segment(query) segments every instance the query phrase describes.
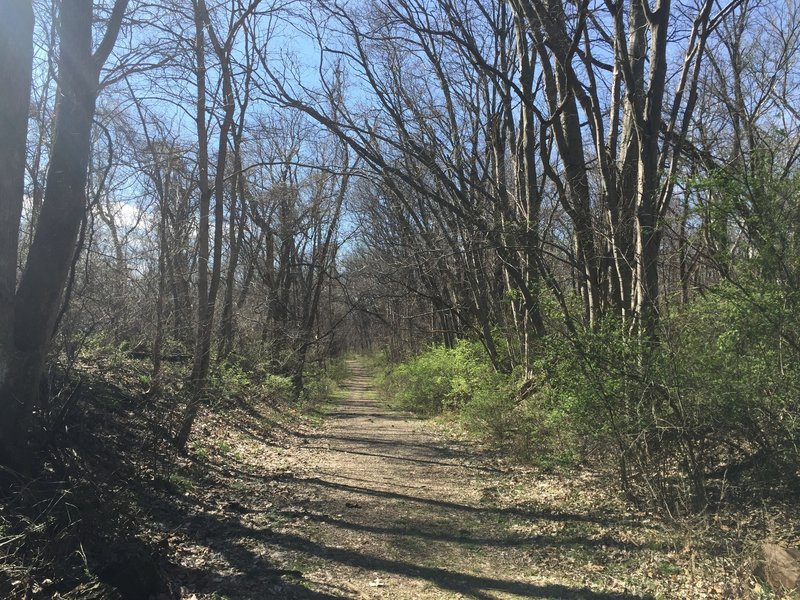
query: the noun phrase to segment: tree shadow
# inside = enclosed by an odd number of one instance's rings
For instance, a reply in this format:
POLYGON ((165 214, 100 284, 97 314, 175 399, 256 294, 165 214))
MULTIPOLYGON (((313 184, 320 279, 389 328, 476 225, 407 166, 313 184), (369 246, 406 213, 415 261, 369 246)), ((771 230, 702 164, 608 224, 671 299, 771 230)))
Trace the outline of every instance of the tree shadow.
MULTIPOLYGON (((373 412, 357 412, 340 410, 324 413, 328 417, 343 421, 355 419, 379 419, 382 421, 395 421, 404 422, 409 420, 413 417, 401 414, 394 415, 381 412, 377 410, 373 412)), ((347 408, 346 405, 340 408, 347 408)))
MULTIPOLYGON (((243 524, 237 517, 201 511, 187 520, 177 518, 181 515, 173 510, 165 514, 173 516, 164 524, 181 529, 185 533, 222 557, 234 574, 208 576, 206 571, 173 564, 169 569, 170 575, 179 580, 192 582, 201 591, 213 591, 243 599, 271 597, 263 591, 272 587, 280 588, 279 597, 289 599, 324 599, 348 597, 327 591, 315 591, 302 584, 302 573, 276 568, 244 544, 255 541, 301 556, 304 564, 310 559, 336 563, 343 566, 426 580, 440 588, 480 600, 492 600, 494 592, 510 593, 529 598, 548 598, 602 600, 643 600, 649 596, 603 592, 560 584, 537 584, 505 578, 474 575, 454 570, 383 557, 351 549, 330 546, 293 533, 277 532, 267 527, 258 528, 243 524)), ((567 539, 565 545, 591 544, 591 540, 567 539)), ((148 498, 149 503, 158 502, 152 498, 148 498)), ((391 528, 385 533, 394 533, 391 528)), ((555 538, 552 543, 559 544, 555 538)))
POLYGON ((418 464, 433 465, 446 468, 451 468, 466 469, 482 471, 491 471, 480 465, 468 465, 460 463, 450 463, 437 460, 432 460, 421 458, 414 458, 406 456, 395 455, 340 448, 309 445, 307 448, 354 455, 374 457, 392 461, 397 461, 414 463, 418 464))
POLYGON ((247 571, 229 575, 213 575, 202 569, 193 568, 182 565, 173 565, 170 569, 170 574, 176 581, 191 582, 194 589, 211 591, 224 596, 244 600, 262 600, 266 598, 280 598, 296 600, 340 600, 347 597, 345 589, 313 590, 307 587, 290 572, 284 570, 271 568, 256 559, 251 568, 247 571))
POLYGON ((536 509, 513 507, 500 508, 494 507, 475 506, 444 500, 439 500, 395 492, 374 489, 369 487, 353 485, 328 481, 318 477, 296 478, 298 484, 308 484, 325 488, 361 495, 422 504, 441 509, 479 515, 516 517, 529 520, 545 520, 563 522, 587 522, 606 526, 613 525, 623 525, 629 527, 641 527, 641 524, 633 520, 611 518, 606 516, 600 516, 549 510, 540 508, 536 509))
POLYGON ((216 593, 243 600, 260 600, 264 598, 275 598, 321 600, 347 598, 345 594, 332 591, 314 591, 303 584, 302 573, 273 564, 251 548, 252 542, 269 543, 273 532, 268 528, 258 529, 244 525, 238 519, 241 515, 221 515, 218 508, 196 498, 180 502, 175 498, 167 497, 145 486, 137 485, 131 488, 141 506, 146 506, 153 520, 161 524, 165 530, 183 533, 195 544, 207 549, 201 566, 190 567, 173 558, 166 562, 164 569, 172 582, 187 587, 191 593, 216 593))
POLYGON ((559 584, 536 584, 520 581, 467 574, 443 568, 426 566, 393 559, 384 558, 349 549, 328 546, 293 534, 275 534, 271 541, 287 549, 300 552, 344 565, 392 574, 424 579, 443 589, 462 594, 481 600, 492 600, 491 591, 510 593, 529 598, 546 598, 600 600, 642 600, 652 597, 631 594, 599 592, 586 588, 580 588, 559 584))
MULTIPOLYGON (((143 486, 138 486, 134 490, 143 506, 148 506, 152 515, 167 529, 180 531, 221 558, 225 568, 192 568, 172 562, 166 567, 171 579, 189 584, 196 592, 216 592, 247 600, 268 597, 319 600, 350 597, 345 590, 313 590, 303 584, 301 573, 276 567, 250 547, 255 543, 289 552, 297 558, 296 562, 306 565, 316 560, 334 562, 343 566, 426 580, 440 588, 480 600, 492 600, 494 592, 508 593, 530 598, 553 598, 599 600, 642 600, 650 596, 602 592, 559 584, 537 584, 499 577, 481 576, 404 560, 392 559, 346 548, 335 547, 292 533, 274 531, 269 527, 255 527, 241 521, 242 514, 219 513, 218 508, 193 501, 195 513, 187 518, 188 507, 183 507, 143 486), (265 594, 270 589, 279 590, 265 594)), ((344 529, 377 534, 416 536, 439 541, 466 544, 492 544, 502 547, 576 547, 621 544, 607 539, 594 540, 577 536, 563 538, 544 536, 505 540, 412 529, 400 526, 382 527, 352 523, 341 519, 313 515, 314 520, 344 529)), ((386 493, 390 496, 432 502, 441 507, 473 512, 479 510, 469 506, 386 493)), ((277 510, 283 516, 313 517, 304 511, 277 510)), ((294 480, 298 484, 308 484, 310 480, 294 480)), ((487 509, 481 512, 504 513, 487 509)), ((343 486, 350 492, 354 486, 343 486)))
MULTIPOLYGON (((395 447, 399 446, 411 449, 417 449, 425 453, 441 455, 447 458, 460 458, 476 460, 485 460, 486 456, 485 452, 478 453, 445 446, 430 444, 423 444, 405 441, 399 442, 395 439, 384 440, 375 438, 370 438, 353 435, 341 435, 306 433, 301 433, 297 436, 305 439, 328 440, 350 444, 355 444, 367 446, 382 446, 395 447)), ((487 467, 487 469, 498 472, 502 472, 499 468, 487 467)))
POLYGON ((425 527, 424 523, 408 523, 390 527, 364 524, 346 520, 339 515, 335 517, 317 512, 302 510, 279 510, 278 513, 289 518, 298 518, 326 524, 331 526, 356 532, 382 535, 414 537, 433 541, 476 546, 488 546, 500 548, 517 548, 521 547, 558 548, 564 547, 605 549, 612 548, 627 551, 651 550, 656 551, 667 550, 666 545, 653 543, 636 544, 619 540, 608 534, 595 538, 590 538, 580 535, 546 535, 490 537, 472 535, 465 529, 443 531, 425 527))

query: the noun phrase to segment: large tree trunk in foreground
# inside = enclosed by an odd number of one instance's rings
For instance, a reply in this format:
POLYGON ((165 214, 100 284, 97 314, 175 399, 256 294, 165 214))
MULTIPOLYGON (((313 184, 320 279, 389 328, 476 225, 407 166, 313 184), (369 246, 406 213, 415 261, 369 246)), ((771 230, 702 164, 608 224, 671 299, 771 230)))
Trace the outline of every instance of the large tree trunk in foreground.
POLYGON ((3 414, 2 420, 12 432, 9 438, 4 437, 0 448, 3 452, 2 460, 7 465, 24 470, 30 466, 29 431, 32 414, 38 403, 40 382, 73 257, 78 233, 85 212, 87 173, 90 150, 90 137, 98 88, 100 70, 115 42, 128 0, 116 0, 105 35, 96 53, 92 53, 93 4, 91 0, 73 0, 62 4, 59 25, 60 50, 55 132, 51 150, 44 200, 24 272, 14 301, 14 352, 11 376, 7 382, 4 398, 10 401, 11 414, 3 414))
POLYGON ((18 252, 18 237, 23 199, 27 128, 30 97, 33 48, 33 13, 31 0, 0 0, 0 72, 0 185, 0 463, 15 466, 13 458, 21 453, 25 443, 27 411, 10 390, 10 378, 13 373, 15 300, 18 252))
POLYGON ((36 374, 41 372, 75 248, 75 243, 85 208, 87 174, 91 128, 96 96, 97 78, 93 76, 91 49, 92 2, 81 0, 62 6, 60 28, 60 62, 55 131, 47 177, 44 203, 17 296, 15 339, 23 371, 19 385, 22 394, 35 400, 39 383, 36 374))

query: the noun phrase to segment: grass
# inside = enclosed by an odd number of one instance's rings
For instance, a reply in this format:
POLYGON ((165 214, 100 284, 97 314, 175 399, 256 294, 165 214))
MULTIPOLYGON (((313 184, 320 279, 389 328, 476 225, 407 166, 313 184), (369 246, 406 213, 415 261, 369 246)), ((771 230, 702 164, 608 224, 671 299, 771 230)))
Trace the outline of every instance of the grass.
POLYGON ((196 481, 192 475, 174 472, 170 474, 165 478, 165 482, 171 487, 182 493, 187 493, 193 491, 196 486, 196 481))
POLYGON ((218 452, 224 455, 232 454, 234 450, 233 446, 226 440, 214 440, 213 444, 218 452))
POLYGON ((301 406, 301 412, 308 424, 318 429, 323 426, 324 422, 330 415, 336 411, 342 400, 346 399, 347 395, 347 390, 337 387, 329 393, 326 397, 311 401, 304 402, 301 406))

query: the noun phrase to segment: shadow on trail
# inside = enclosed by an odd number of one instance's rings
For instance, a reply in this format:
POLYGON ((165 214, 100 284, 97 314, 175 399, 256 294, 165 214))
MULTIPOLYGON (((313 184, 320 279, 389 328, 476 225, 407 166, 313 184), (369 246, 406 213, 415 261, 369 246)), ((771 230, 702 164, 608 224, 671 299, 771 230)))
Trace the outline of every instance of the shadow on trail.
POLYGON ((460 463, 450 463, 442 461, 419 458, 414 458, 406 456, 362 451, 364 450, 357 450, 332 447, 323 447, 310 445, 309 449, 324 450, 330 452, 335 452, 360 456, 366 456, 395 461, 407 462, 419 464, 434 465, 447 468, 468 469, 490 472, 492 471, 480 465, 467 465, 460 463))
POLYGON ((665 550, 667 546, 655 544, 636 544, 618 540, 607 534, 593 539, 582 535, 544 535, 540 534, 524 537, 491 537, 471 535, 466 528, 455 531, 432 530, 423 523, 409 523, 388 527, 375 526, 346 520, 339 516, 333 517, 322 513, 298 510, 284 510, 277 513, 287 517, 305 519, 352 531, 381 535, 422 538, 428 540, 468 545, 504 548, 557 548, 561 547, 584 548, 613 548, 628 551, 651 550, 665 550))
POLYGON ((179 531, 188 537, 190 542, 208 549, 205 562, 192 568, 172 560, 164 566, 171 580, 187 587, 193 593, 213 593, 243 600, 262 600, 266 598, 280 598, 296 600, 337 600, 350 597, 343 591, 334 589, 317 591, 310 589, 303 584, 302 573, 280 568, 248 546, 254 542, 269 543, 272 532, 268 529, 259 530, 245 526, 234 516, 218 515, 219 509, 195 498, 184 504, 177 504, 174 498, 168 498, 144 486, 138 485, 131 488, 140 506, 146 506, 153 519, 169 530, 179 531))
MULTIPOLYGON (((336 435, 328 433, 304 433, 296 435, 305 439, 314 440, 326 440, 332 442, 341 442, 347 444, 352 444, 368 446, 377 446, 400 447, 411 450, 416 450, 431 455, 441 456, 445 458, 479 460, 486 460, 487 452, 475 452, 448 447, 435 444, 422 444, 404 441, 400 442, 395 439, 386 440, 375 438, 371 438, 354 435, 336 435)), ((502 470, 495 467, 486 466, 485 469, 500 473, 502 470)))
MULTIPOLYGON (((595 539, 575 534, 563 536, 496 537, 454 528, 449 530, 436 518, 446 516, 456 523, 460 517, 473 517, 490 522, 505 518, 607 525, 620 522, 598 516, 556 512, 525 507, 498 508, 434 499, 403 492, 375 490, 367 480, 363 485, 351 485, 317 477, 300 478, 288 473, 258 474, 234 462, 203 472, 209 489, 238 482, 256 481, 242 507, 238 502, 222 505, 221 498, 207 494, 187 494, 179 503, 142 485, 131 490, 166 531, 179 532, 190 544, 202 547, 203 562, 187 566, 173 561, 168 568, 173 577, 199 592, 212 592, 245 600, 271 598, 290 600, 330 600, 362 596, 347 581, 337 584, 315 582, 311 590, 299 569, 314 573, 332 566, 359 570, 359 576, 373 572, 422 580, 443 590, 479 600, 493 600, 497 594, 514 594, 520 597, 599 600, 646 600, 649 596, 597 591, 579 585, 532 583, 503 570, 478 575, 450 563, 443 567, 429 565, 423 552, 413 557, 382 557, 379 550, 337 546, 319 540, 313 528, 294 531, 285 519, 299 518, 301 524, 309 520, 345 532, 358 532, 366 535, 415 538, 471 547, 548 549, 587 547, 602 553, 602 546, 636 550, 608 536, 595 539), (360 523, 297 509, 301 494, 330 509, 349 496, 383 499, 383 509, 391 511, 392 503, 411 504, 423 510, 422 522, 404 523, 401 517, 388 522, 360 523), (213 481, 219 475, 224 481, 213 481)), ((362 444, 377 451, 376 457, 453 466, 426 458, 439 457, 443 460, 473 455, 456 453, 443 446, 389 441, 345 435, 322 435, 312 437, 335 442, 329 450, 374 456, 368 453, 337 448, 336 442, 362 444), (408 455, 386 456, 390 444, 408 455)), ((247 434, 270 444, 262 432, 245 430, 247 434)), ((392 598, 391 588, 385 590, 386 597, 392 598)), ((358 389, 358 382, 349 389, 358 389)))
POLYGON ((503 516, 516 517, 528 520, 545 520, 563 522, 581 522, 592 523, 606 526, 614 524, 636 527, 642 526, 637 521, 617 519, 574 513, 559 512, 540 509, 536 510, 525 508, 513 507, 503 508, 475 506, 443 500, 438 500, 405 494, 374 489, 367 487, 332 482, 316 477, 296 479, 299 484, 307 484, 362 495, 424 504, 433 507, 450 511, 458 511, 472 514, 490 516, 503 516))
POLYGON ((379 419, 383 421, 399 421, 401 422, 408 421, 410 417, 401 414, 395 415, 388 415, 384 413, 376 412, 365 412, 357 413, 341 411, 333 411, 325 414, 327 417, 340 420, 357 419, 367 418, 368 419, 379 419))
POLYGON ((510 593, 530 598, 545 598, 603 600, 643 600, 650 597, 636 595, 598 592, 585 588, 579 588, 556 584, 541 585, 511 580, 466 574, 442 568, 425 566, 397 560, 382 558, 349 549, 325 546, 293 534, 275 534, 272 541, 287 549, 295 550, 341 564, 365 568, 370 570, 425 579, 441 588, 473 597, 482 600, 490 600, 494 597, 487 592, 494 591, 510 593))
POLYGON ((193 582, 194 586, 228 597, 244 600, 262 600, 266 598, 280 598, 296 600, 341 600, 348 597, 345 590, 321 591, 310 590, 301 583, 287 582, 284 578, 288 572, 268 567, 265 561, 260 561, 256 556, 254 562, 249 565, 249 570, 226 576, 210 576, 207 570, 177 565, 170 568, 172 576, 184 581, 193 582))
POLYGON ((432 567, 401 560, 390 559, 350 549, 329 546, 293 533, 276 532, 268 528, 255 528, 242 524, 237 518, 205 512, 198 512, 187 521, 176 522, 168 517, 165 524, 178 527, 191 537, 221 556, 237 573, 208 579, 207 570, 194 572, 190 568, 175 566, 172 570, 177 576, 199 583, 201 587, 247 600, 265 597, 265 587, 280 583, 280 598, 319 600, 353 597, 345 590, 314 591, 304 586, 301 581, 295 583, 281 578, 295 579, 292 572, 275 568, 244 544, 248 541, 255 541, 300 555, 303 563, 312 558, 356 568, 423 579, 443 589, 462 594, 478 600, 493 600, 492 592, 505 592, 531 598, 546 598, 600 600, 648 600, 651 596, 600 592, 589 589, 557 584, 535 584, 496 577, 479 576, 438 567, 432 567))

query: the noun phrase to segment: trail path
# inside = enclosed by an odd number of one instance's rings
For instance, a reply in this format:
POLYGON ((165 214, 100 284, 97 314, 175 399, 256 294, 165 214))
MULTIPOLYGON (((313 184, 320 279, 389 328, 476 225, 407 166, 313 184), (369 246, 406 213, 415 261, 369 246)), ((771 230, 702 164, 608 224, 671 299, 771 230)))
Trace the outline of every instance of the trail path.
MULTIPOLYGON (((630 599, 646 597, 630 593, 602 564, 616 556, 628 560, 635 545, 614 536, 615 524, 604 518, 586 514, 558 512, 519 495, 539 485, 538 498, 562 499, 571 493, 569 489, 549 490, 547 481, 523 481, 499 468, 474 446, 448 438, 425 421, 391 411, 376 398, 370 377, 362 366, 353 362, 345 396, 321 428, 302 436, 294 457, 296 468, 288 485, 296 496, 293 505, 281 508, 280 515, 288 520, 287 529, 272 539, 282 550, 271 557, 302 572, 303 585, 287 589, 285 597, 399 599, 479 598, 545 598, 630 599)), ((623 530, 631 529, 629 523, 620 525, 623 530)))
POLYGON ((354 362, 349 365, 353 375, 338 396, 336 406, 314 425, 301 418, 286 419, 286 407, 275 407, 266 402, 203 414, 192 443, 194 483, 178 496, 149 495, 147 501, 168 555, 167 574, 185 600, 314 600, 318 599, 421 600, 465 599, 486 600, 532 598, 606 600, 742 598, 750 577, 738 562, 721 558, 709 525, 678 530, 645 513, 635 511, 608 490, 607 480, 582 469, 560 474, 509 464, 443 426, 389 409, 378 394, 364 366, 354 362))

